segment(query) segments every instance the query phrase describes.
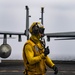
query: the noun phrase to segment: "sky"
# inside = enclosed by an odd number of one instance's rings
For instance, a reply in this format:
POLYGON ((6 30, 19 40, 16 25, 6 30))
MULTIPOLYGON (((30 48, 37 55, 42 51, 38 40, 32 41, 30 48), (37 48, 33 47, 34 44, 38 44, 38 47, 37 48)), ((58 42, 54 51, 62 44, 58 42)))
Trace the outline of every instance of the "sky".
MULTIPOLYGON (((63 32, 75 31, 75 0, 0 0, 0 31, 18 32, 24 32, 26 28, 26 11, 25 6, 28 6, 29 8, 29 13, 31 16, 29 23, 30 25, 35 21, 40 21, 39 19, 41 16, 41 7, 44 7, 44 21, 45 33, 63 32)), ((68 40, 60 41, 56 41, 52 38, 51 37, 50 42, 45 41, 50 48, 50 52, 49 57, 55 60, 75 60, 75 50, 74 50, 75 48, 74 43, 75 45, 75 40, 68 40)), ((26 37, 24 35, 22 38, 22 42, 18 42, 18 40, 17 36, 12 36, 17 38, 15 39, 7 39, 7 43, 11 45, 12 49, 12 52, 9 58, 5 59, 4 60, 10 59, 8 60, 15 59, 22 59, 22 50, 23 46, 26 41, 26 37)), ((0 44, 4 43, 3 42, 2 38, 1 40, 0 38, 0 44)), ((45 38, 46 40, 46 37, 45 38)))

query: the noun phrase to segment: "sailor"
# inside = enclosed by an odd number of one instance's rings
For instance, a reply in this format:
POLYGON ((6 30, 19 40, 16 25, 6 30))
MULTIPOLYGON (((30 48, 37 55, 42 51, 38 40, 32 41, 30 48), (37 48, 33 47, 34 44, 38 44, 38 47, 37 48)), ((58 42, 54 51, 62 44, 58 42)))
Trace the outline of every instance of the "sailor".
POLYGON ((47 47, 45 48, 41 40, 40 39, 44 36, 44 32, 45 28, 44 27, 40 22, 33 22, 31 26, 30 27, 29 31, 31 34, 30 38, 28 39, 30 40, 26 40, 28 41, 24 44, 23 51, 23 59, 25 68, 24 73, 24 75, 45 75, 45 74, 47 70, 46 66, 47 66, 52 69, 53 69, 55 74, 59 73, 58 72, 58 69, 51 59, 49 58, 51 57, 48 57, 49 52, 49 48, 47 47))

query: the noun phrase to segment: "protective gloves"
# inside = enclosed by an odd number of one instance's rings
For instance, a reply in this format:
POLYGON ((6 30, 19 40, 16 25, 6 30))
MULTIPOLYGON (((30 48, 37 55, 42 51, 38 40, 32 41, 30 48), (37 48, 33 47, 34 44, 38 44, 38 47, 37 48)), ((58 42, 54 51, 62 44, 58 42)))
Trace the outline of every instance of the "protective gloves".
POLYGON ((57 74, 58 73, 58 69, 55 65, 51 68, 54 70, 54 74, 57 74))
POLYGON ((49 47, 48 45, 45 49, 44 54, 46 56, 50 53, 49 48, 49 47))

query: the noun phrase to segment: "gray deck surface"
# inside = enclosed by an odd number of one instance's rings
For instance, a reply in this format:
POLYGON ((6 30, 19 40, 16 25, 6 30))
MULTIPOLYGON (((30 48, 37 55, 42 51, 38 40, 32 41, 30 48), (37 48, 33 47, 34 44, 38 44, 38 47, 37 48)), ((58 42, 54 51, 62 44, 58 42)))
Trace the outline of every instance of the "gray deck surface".
MULTIPOLYGON (((24 66, 22 61, 16 61, 18 62, 13 61, 15 62, 9 61, 11 62, 6 61, 2 61, 4 62, 0 63, 0 75, 25 75, 23 74, 24 66)), ((57 75, 75 75, 75 62, 63 62, 65 63, 61 62, 55 62, 56 66, 58 67, 59 71, 57 75)), ((54 71, 52 69, 48 68, 46 69, 48 69, 46 75, 54 75, 54 71)))

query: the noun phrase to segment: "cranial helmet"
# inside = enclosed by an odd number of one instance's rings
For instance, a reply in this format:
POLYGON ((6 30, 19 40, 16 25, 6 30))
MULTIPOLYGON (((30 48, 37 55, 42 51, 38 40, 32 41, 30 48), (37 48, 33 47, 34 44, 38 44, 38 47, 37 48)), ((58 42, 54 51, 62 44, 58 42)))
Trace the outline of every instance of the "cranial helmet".
POLYGON ((29 30, 30 33, 35 35, 40 34, 38 33, 44 34, 44 26, 39 22, 33 22, 29 30))

